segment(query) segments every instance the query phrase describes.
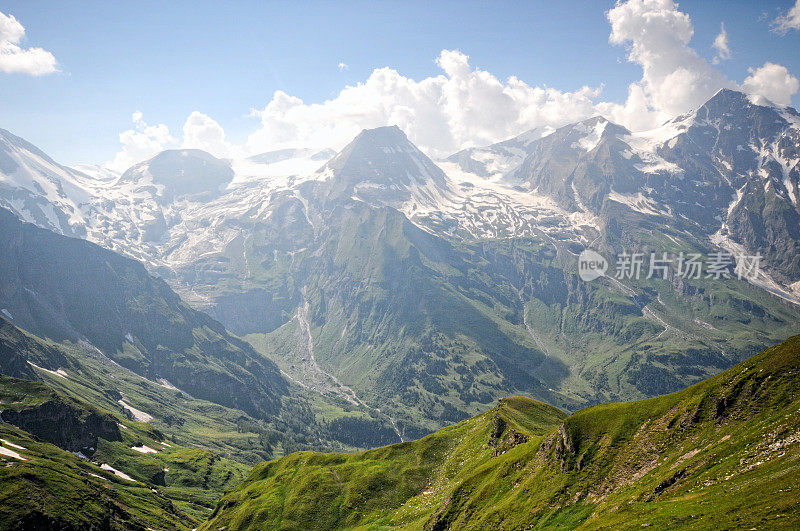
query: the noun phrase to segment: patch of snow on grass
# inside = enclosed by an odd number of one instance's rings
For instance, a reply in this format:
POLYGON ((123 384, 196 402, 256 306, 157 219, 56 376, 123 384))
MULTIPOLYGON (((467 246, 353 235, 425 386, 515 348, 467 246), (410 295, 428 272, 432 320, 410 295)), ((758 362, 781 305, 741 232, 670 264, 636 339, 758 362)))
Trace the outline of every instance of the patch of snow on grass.
POLYGON ((168 380, 162 378, 157 380, 158 385, 165 388, 176 391, 180 391, 181 390, 171 384, 168 380))
POLYGON ((7 446, 20 450, 25 450, 28 449, 24 447, 10 442, 10 441, 4 439, 0 439, 0 443, 7 446))
POLYGON ((145 445, 141 445, 143 446, 134 446, 130 448, 135 451, 143 454, 154 453, 158 453, 158 450, 149 447, 145 445))
POLYGON ((24 461, 28 460, 22 456, 17 452, 7 448, 0 446, 0 455, 10 457, 19 460, 24 461))
POLYGON ((100 465, 101 469, 111 472, 122 479, 133 482, 137 482, 128 475, 114 468, 107 464, 104 463, 100 465))
POLYGON ((68 378, 68 374, 64 370, 60 368, 55 371, 49 370, 39 366, 29 361, 27 363, 34 367, 35 369, 40 370, 49 374, 66 379, 68 378))
POLYGON ((122 399, 118 400, 118 402, 124 409, 131 413, 131 414, 137 422, 148 422, 152 421, 154 417, 144 412, 133 407, 128 404, 122 399))

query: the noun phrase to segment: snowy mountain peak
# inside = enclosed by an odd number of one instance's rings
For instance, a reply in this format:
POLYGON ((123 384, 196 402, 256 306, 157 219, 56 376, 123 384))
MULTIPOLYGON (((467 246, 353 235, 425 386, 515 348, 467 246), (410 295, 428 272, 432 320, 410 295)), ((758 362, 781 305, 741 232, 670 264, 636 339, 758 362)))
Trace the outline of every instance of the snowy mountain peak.
POLYGON ((763 131, 764 125, 776 124, 781 127, 788 125, 797 127, 800 116, 795 109, 775 104, 763 96, 749 94, 729 89, 722 89, 696 110, 673 120, 673 122, 682 121, 690 124, 720 121, 728 123, 736 122, 740 126, 744 120, 764 122, 756 125, 763 131))
POLYGON ((397 126, 364 130, 326 164, 322 159, 329 154, 302 147, 257 155, 232 171, 230 163, 198 150, 167 150, 114 178, 99 174, 97 168, 81 167, 78 171, 60 166, 23 140, 0 130, 0 204, 11 208, 24 219, 66 234, 79 234, 144 261, 154 269, 189 267, 199 257, 241 245, 242 226, 271 219, 307 220, 312 226, 330 210, 354 208, 354 202, 400 210, 415 224, 437 234, 474 239, 542 235, 579 246, 595 240, 606 226, 628 227, 635 222, 681 224, 716 242, 732 242, 768 258, 779 282, 795 282, 800 278, 794 257, 800 252, 800 120, 794 109, 759 105, 740 92, 722 90, 697 110, 678 117, 651 131, 633 133, 598 116, 554 130, 534 130, 488 147, 464 150, 437 165, 414 145, 397 126))
POLYGON ((63 234, 74 236, 85 236, 85 221, 80 207, 89 201, 90 195, 82 182, 86 177, 57 163, 35 146, 5 130, 0 129, 0 206, 8 208, 24 220, 63 234))
POLYGON ((141 187, 155 187, 157 196, 164 202, 171 202, 174 198, 182 196, 199 196, 216 197, 233 179, 234 173, 229 162, 215 157, 204 151, 193 149, 165 150, 152 158, 128 169, 120 178, 121 183, 133 183, 141 187))
POLYGON ((716 110, 723 113, 730 113, 743 112, 750 106, 764 107, 781 110, 788 108, 783 106, 776 104, 764 96, 756 94, 750 94, 731 89, 723 88, 716 93, 705 103, 698 110, 706 108, 712 111, 716 110))
POLYGON ((446 186, 446 177, 440 168, 415 146, 397 126, 390 126, 362 131, 353 141, 323 167, 320 172, 331 172, 336 181, 352 186, 363 185, 374 185, 399 190, 431 183, 437 186, 446 186))
POLYGON ((627 129, 611 122, 601 116, 596 116, 589 119, 573 124, 569 125, 557 130, 555 134, 559 134, 562 141, 572 149, 590 152, 594 150, 602 141, 611 139, 630 133, 627 129))
POLYGON ((484 147, 475 147, 464 149, 446 158, 444 162, 448 164, 456 165, 458 170, 482 178, 497 179, 512 175, 519 167, 529 153, 530 146, 544 136, 552 132, 550 128, 534 128, 512 138, 484 147))
POLYGON ((362 130, 353 142, 364 141, 374 142, 377 146, 386 147, 400 146, 406 144, 411 144, 406 135, 397 125, 392 125, 362 130))
POLYGON ((4 129, 0 129, 0 158, 0 169, 4 173, 9 173, 13 172, 15 168, 11 167, 7 157, 11 151, 25 151, 30 153, 53 165, 58 165, 51 158, 37 147, 24 139, 15 135, 4 129))
POLYGON ((451 185, 445 173, 429 158, 410 142, 402 130, 395 126, 363 130, 353 141, 319 170, 319 175, 327 182, 324 193, 327 201, 339 199, 349 199, 361 201, 374 205, 383 205, 405 210, 431 209, 446 202, 452 194, 451 185))

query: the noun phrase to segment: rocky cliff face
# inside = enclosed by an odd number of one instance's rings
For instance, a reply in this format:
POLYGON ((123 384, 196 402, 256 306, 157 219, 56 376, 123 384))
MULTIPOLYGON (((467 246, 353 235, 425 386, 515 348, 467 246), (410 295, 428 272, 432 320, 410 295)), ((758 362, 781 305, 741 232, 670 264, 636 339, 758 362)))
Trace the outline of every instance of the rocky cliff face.
POLYGON ((65 450, 82 453, 87 456, 91 456, 97 448, 99 437, 108 441, 121 441, 122 437, 118 425, 111 415, 87 405, 78 403, 55 392, 42 384, 19 380, 0 375, 0 420, 13 425, 35 436, 40 440, 53 444, 65 450))
POLYGON ((33 408, 25 409, 20 411, 8 410, 0 412, 0 419, 32 434, 41 440, 48 442, 68 451, 80 452, 90 457, 97 448, 98 438, 113 441, 122 440, 117 424, 109 417, 98 412, 80 413, 62 402, 55 400, 33 408))

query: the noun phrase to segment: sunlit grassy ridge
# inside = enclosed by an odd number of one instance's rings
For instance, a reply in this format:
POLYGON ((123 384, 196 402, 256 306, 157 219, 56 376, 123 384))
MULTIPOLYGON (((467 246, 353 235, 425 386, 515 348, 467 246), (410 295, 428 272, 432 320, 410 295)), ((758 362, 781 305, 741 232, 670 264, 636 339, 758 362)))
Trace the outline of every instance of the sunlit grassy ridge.
POLYGON ((299 453, 256 466, 248 480, 225 495, 205 528, 343 529, 404 527, 413 529, 636 528, 649 524, 657 528, 728 528, 749 527, 791 528, 800 525, 800 351, 800 336, 796 336, 710 379, 679 392, 644 401, 608 404, 584 409, 567 418, 556 409, 525 398, 506 398, 490 411, 416 441, 355 454, 299 453))

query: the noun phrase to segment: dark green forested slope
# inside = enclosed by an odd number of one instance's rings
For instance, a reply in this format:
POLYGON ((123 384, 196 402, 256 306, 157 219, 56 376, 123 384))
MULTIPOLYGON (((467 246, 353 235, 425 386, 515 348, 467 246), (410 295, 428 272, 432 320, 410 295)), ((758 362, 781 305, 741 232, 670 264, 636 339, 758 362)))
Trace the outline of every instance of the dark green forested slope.
POLYGON ((717 376, 679 392, 644 401, 607 404, 584 409, 567 418, 553 408, 525 398, 506 398, 490 411, 416 441, 355 454, 298 453, 257 466, 247 480, 224 496, 205 529, 274 528, 282 529, 313 528, 319 529, 403 527, 417 529, 639 528, 651 525, 657 528, 796 528, 800 521, 800 338, 796 336, 751 358, 717 376))

